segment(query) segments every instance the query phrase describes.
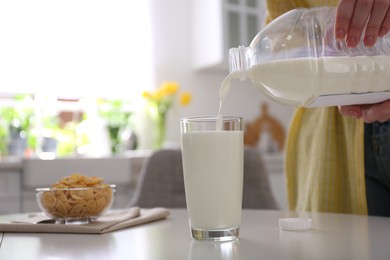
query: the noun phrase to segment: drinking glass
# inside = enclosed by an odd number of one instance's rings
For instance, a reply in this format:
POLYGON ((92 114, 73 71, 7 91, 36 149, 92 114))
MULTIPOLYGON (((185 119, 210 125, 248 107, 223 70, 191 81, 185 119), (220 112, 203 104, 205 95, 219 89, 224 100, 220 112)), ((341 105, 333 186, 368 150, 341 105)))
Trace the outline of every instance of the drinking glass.
POLYGON ((243 179, 243 154, 244 146, 243 141, 242 118, 237 116, 222 116, 217 130, 217 116, 197 117, 184 118, 180 121, 183 168, 186 199, 192 238, 196 240, 223 241, 228 241, 238 239, 241 217, 243 179))

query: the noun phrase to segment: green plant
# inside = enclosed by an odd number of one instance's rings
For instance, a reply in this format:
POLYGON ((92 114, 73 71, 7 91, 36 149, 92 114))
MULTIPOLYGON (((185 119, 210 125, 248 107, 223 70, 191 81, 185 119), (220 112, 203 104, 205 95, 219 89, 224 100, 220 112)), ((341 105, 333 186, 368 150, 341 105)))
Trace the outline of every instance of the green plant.
POLYGON ((128 127, 132 127, 132 117, 133 113, 130 110, 126 109, 127 102, 118 99, 110 100, 102 100, 104 99, 98 101, 99 116, 103 118, 107 121, 109 133, 111 144, 111 153, 115 154, 119 152, 121 148, 121 142, 120 135, 123 130, 128 127))
POLYGON ((0 138, 1 142, 0 149, 1 154, 7 154, 7 143, 13 138, 22 138, 27 140, 28 147, 34 146, 34 138, 31 134, 31 130, 34 113, 34 110, 30 103, 32 99, 30 95, 16 95, 13 99, 13 103, 8 106, 4 106, 0 108, 0 138))
POLYGON ((4 155, 7 154, 7 145, 8 133, 8 129, 2 122, 0 125, 0 155, 4 155))

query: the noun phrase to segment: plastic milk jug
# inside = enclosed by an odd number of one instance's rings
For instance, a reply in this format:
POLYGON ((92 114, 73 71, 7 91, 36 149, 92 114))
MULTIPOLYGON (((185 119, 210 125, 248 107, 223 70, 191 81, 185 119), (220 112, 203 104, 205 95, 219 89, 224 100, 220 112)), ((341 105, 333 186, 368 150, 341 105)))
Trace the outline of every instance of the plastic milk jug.
POLYGON ((361 40, 357 48, 348 48, 344 41, 335 40, 334 27, 336 12, 336 7, 320 7, 308 9, 302 8, 292 10, 279 17, 262 29, 253 40, 249 47, 241 47, 229 49, 229 64, 230 74, 227 79, 249 79, 264 95, 281 104, 294 107, 301 106, 309 107, 342 105, 375 103, 390 99, 390 35, 380 38, 373 47, 365 47, 361 40))

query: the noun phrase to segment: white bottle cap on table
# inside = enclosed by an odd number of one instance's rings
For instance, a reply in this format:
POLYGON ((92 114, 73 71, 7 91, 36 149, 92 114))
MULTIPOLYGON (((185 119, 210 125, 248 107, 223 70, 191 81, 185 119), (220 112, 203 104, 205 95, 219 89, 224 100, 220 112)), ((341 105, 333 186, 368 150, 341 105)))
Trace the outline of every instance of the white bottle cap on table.
POLYGON ((284 219, 279 219, 279 228, 282 230, 294 231, 301 230, 307 230, 312 228, 312 220, 308 218, 282 218, 284 219))

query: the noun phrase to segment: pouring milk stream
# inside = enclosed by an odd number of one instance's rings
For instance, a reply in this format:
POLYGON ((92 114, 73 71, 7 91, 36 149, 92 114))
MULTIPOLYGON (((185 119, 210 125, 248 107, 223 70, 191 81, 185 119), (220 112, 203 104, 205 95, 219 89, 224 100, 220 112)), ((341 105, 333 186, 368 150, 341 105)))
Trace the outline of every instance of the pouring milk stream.
POLYGON ((222 126, 223 121, 222 114, 222 109, 224 100, 226 97, 229 91, 231 86, 230 78, 229 76, 224 79, 220 88, 219 97, 220 101, 218 113, 216 130, 218 131, 222 131, 223 129, 222 130, 223 124, 222 126))

